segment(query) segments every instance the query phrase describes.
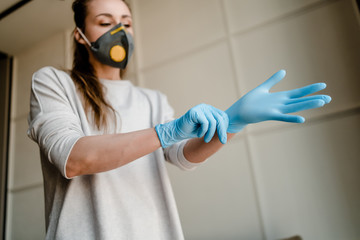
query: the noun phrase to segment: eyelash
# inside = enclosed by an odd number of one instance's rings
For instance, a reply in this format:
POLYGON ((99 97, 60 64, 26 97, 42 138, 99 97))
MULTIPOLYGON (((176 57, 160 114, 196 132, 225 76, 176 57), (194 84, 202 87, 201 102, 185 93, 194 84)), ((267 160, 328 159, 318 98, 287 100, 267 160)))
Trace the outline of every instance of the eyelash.
MULTIPOLYGON (((100 26, 109 26, 112 24, 110 23, 100 23, 100 26)), ((123 25, 127 28, 131 27, 131 24, 125 24, 123 25)))

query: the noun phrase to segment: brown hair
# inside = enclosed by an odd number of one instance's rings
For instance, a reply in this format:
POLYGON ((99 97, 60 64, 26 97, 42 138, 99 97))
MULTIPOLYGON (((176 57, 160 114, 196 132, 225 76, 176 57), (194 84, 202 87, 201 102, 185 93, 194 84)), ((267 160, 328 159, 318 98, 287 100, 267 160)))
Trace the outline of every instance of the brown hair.
MULTIPOLYGON (((113 112, 115 117, 115 111, 110 104, 107 103, 104 96, 103 86, 96 75, 93 67, 89 61, 89 54, 85 46, 81 44, 74 39, 74 53, 73 64, 71 72, 71 77, 83 96, 84 102, 84 107, 86 112, 92 111, 95 125, 99 129, 102 127, 107 127, 107 116, 110 109, 113 112)), ((85 33, 85 20, 87 13, 87 5, 92 0, 75 0, 72 5, 72 7, 74 14, 74 19, 76 26, 80 28, 85 33)), ((121 70, 120 74, 121 78, 124 75, 125 71, 121 70)), ((128 7, 130 10, 129 4, 122 0, 128 7)))

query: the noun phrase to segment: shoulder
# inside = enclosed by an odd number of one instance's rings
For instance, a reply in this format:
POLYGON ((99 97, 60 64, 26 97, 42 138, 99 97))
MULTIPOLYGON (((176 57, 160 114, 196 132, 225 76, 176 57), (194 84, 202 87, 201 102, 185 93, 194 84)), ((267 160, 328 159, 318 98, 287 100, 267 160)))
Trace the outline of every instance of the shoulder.
POLYGON ((37 86, 41 86, 49 88, 59 88, 63 89, 72 88, 74 87, 74 84, 68 72, 61 70, 55 68, 50 66, 47 66, 40 69, 33 74, 32 79, 32 87, 37 86))
POLYGON ((45 66, 47 67, 43 67, 35 72, 33 75, 33 78, 70 78, 69 73, 66 72, 62 70, 60 70, 50 66, 45 66))

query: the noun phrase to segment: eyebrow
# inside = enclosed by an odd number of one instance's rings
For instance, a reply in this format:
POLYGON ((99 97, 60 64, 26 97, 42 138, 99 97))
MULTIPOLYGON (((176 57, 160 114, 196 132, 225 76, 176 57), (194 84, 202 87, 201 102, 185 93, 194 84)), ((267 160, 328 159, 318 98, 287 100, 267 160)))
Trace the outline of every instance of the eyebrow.
MULTIPOLYGON (((113 15, 109 13, 101 13, 95 16, 95 18, 96 18, 100 16, 105 16, 113 18, 113 15)), ((130 18, 131 20, 131 16, 126 14, 125 15, 121 15, 121 18, 130 18)))

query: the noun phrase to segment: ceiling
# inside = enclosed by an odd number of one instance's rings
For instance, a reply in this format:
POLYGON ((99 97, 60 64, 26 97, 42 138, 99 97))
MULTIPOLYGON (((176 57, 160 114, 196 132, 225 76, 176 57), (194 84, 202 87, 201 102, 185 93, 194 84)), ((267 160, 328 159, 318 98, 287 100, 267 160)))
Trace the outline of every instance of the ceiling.
MULTIPOLYGON (((36 43, 50 36, 65 30, 66 29, 71 29, 74 27, 73 22, 73 14, 71 8, 72 0, 33 0, 23 6, 1 20, 0 21, 0 51, 10 55, 15 55, 36 43)), ((0 13, 19 1, 9 0, 0 0, 0 13)))

